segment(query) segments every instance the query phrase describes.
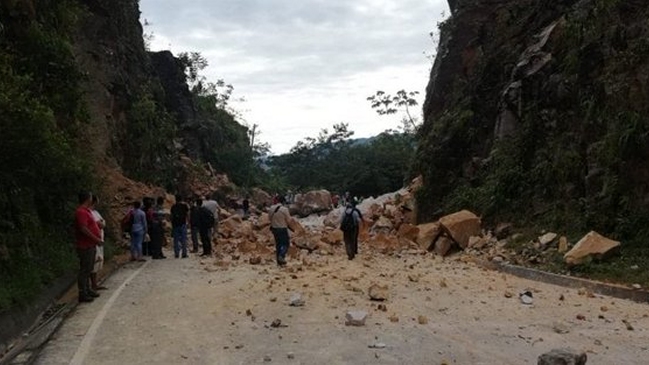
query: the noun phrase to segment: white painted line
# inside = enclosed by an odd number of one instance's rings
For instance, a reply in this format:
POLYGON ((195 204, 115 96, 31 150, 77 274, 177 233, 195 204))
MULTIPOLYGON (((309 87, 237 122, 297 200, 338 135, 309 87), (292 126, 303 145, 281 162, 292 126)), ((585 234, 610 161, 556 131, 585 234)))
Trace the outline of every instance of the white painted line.
POLYGON ((72 365, 83 365, 86 357, 90 351, 92 343, 106 315, 113 305, 116 300, 119 296, 124 288, 149 264, 150 260, 148 260, 135 272, 123 282, 117 290, 116 290, 105 304, 94 320, 86 333, 75 354, 69 364, 72 365))

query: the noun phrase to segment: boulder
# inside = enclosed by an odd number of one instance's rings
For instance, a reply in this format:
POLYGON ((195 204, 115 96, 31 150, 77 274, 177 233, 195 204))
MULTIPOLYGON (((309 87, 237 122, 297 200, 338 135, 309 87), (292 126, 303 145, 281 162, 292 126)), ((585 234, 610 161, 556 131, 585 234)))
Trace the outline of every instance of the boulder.
POLYGON ((575 351, 571 349, 555 349, 538 357, 537 365, 585 365, 587 361, 587 357, 586 353, 580 353, 575 351))
POLYGON ((389 293, 389 289, 387 285, 383 285, 373 284, 369 287, 368 292, 368 294, 371 300, 378 301, 384 301, 388 299, 389 293))
POLYGON ((298 236, 292 237, 292 241, 295 246, 301 249, 305 249, 311 252, 317 249, 320 245, 321 240, 320 237, 312 235, 302 235, 298 236))
POLYGON ((344 235, 342 231, 340 230, 334 230, 325 234, 322 239, 323 241, 324 242, 330 245, 339 245, 343 243, 344 235))
POLYGON ((420 231, 419 227, 413 225, 408 223, 404 223, 399 227, 398 232, 398 236, 412 241, 416 241, 418 237, 420 231))
POLYGON ((594 231, 591 231, 586 235, 569 251, 564 256, 565 263, 571 266, 580 264, 590 258, 602 259, 620 246, 620 242, 609 239, 601 235, 594 231))
POLYGON ((558 235, 556 233, 550 232, 538 237, 538 239, 539 243, 543 246, 545 246, 554 241, 558 235))
POLYGON ((296 219, 292 218, 288 221, 288 228, 292 231, 295 236, 300 236, 305 234, 306 232, 303 226, 296 219))
POLYGON ((327 227, 335 228, 339 228, 342 217, 343 211, 345 210, 341 209, 335 209, 328 213, 323 222, 326 228, 327 227))
POLYGON ((467 248, 471 236, 478 236, 481 232, 481 219, 473 213, 467 210, 463 210, 443 217, 439 221, 443 230, 463 249, 467 248))
POLYGON ((291 208, 301 217, 305 217, 312 214, 332 210, 332 201, 330 192, 326 190, 317 190, 315 191, 310 191, 304 194, 298 194, 295 198, 295 203, 291 208))
POLYGON ((250 201, 252 205, 258 205, 263 207, 272 205, 272 198, 270 194, 263 190, 258 188, 254 188, 253 187, 250 201))
POLYGON ((432 223, 428 223, 419 225, 417 227, 419 230, 417 237, 415 241, 419 244, 421 248, 425 250, 432 251, 434 243, 441 233, 442 231, 441 225, 437 222, 432 223))
POLYGON ((375 232, 389 233, 393 228, 393 224, 392 223, 387 217, 383 216, 381 216, 372 226, 372 231, 375 232))
POLYGON ((561 236, 559 240, 558 247, 558 252, 561 253, 566 253, 568 250, 568 242, 566 237, 565 236, 561 236))
POLYGON ((454 241, 448 237, 444 235, 441 235, 435 242, 434 247, 433 249, 436 254, 443 257, 447 255, 451 249, 454 243, 454 241))

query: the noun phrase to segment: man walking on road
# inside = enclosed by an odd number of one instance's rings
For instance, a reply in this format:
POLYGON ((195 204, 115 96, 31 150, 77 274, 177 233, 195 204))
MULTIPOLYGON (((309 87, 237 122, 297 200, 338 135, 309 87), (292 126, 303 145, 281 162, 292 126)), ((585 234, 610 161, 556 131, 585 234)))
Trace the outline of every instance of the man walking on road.
POLYGON ((192 248, 191 253, 198 253, 199 243, 199 233, 200 219, 199 214, 201 206, 200 199, 194 199, 190 212, 190 226, 191 232, 192 248))
POLYGON ((219 216, 219 212, 220 208, 219 205, 215 199, 211 199, 207 198, 202 202, 202 206, 208 209, 212 214, 214 218, 214 221, 211 228, 209 230, 209 238, 210 242, 212 242, 217 233, 219 216))
POLYGON ((202 200, 198 199, 196 204, 200 207, 198 211, 198 229, 203 248, 203 253, 199 256, 203 257, 207 256, 211 256, 212 252, 212 248, 211 235, 210 233, 214 226, 215 219, 213 214, 211 210, 204 206, 202 200))
POLYGON ((97 245, 103 244, 100 234, 100 229, 90 209, 92 205, 92 194, 88 192, 83 192, 79 194, 79 206, 75 213, 75 226, 76 248, 79 259, 80 265, 78 277, 79 302, 91 302, 100 295, 90 289, 90 278, 95 262, 97 245))
POLYGON ((189 208, 180 195, 175 196, 176 203, 171 208, 171 216, 173 237, 174 257, 177 259, 182 251, 182 258, 188 258, 187 249, 187 225, 189 212, 189 208))
POLYGON ((276 244, 276 255, 277 263, 280 267, 286 265, 286 260, 285 258, 289 248, 290 240, 288 229, 288 225, 291 218, 288 208, 283 205, 285 202, 285 198, 280 196, 278 203, 270 207, 269 212, 269 216, 271 224, 271 228, 276 244))
POLYGON ((356 207, 357 200, 353 199, 348 204, 343 214, 340 227, 343 232, 346 250, 349 260, 353 260, 356 254, 358 254, 358 237, 362 222, 364 222, 361 212, 356 207))

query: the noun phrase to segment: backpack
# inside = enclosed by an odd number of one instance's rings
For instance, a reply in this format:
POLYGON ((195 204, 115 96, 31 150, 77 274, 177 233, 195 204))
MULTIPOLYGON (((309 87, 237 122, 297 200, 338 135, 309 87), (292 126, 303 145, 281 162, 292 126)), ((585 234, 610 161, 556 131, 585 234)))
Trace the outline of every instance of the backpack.
POLYGON ((213 213, 208 209, 202 206, 199 210, 199 222, 202 227, 207 228, 213 228, 215 220, 215 217, 213 213))
POLYGON ((353 230, 357 225, 353 215, 356 210, 357 209, 353 209, 350 213, 347 213, 347 211, 345 211, 344 216, 341 223, 340 228, 343 232, 347 232, 353 230))
POLYGON ((131 232, 133 224, 134 224, 134 213, 132 209, 122 218, 121 222, 121 226, 122 232, 131 232))

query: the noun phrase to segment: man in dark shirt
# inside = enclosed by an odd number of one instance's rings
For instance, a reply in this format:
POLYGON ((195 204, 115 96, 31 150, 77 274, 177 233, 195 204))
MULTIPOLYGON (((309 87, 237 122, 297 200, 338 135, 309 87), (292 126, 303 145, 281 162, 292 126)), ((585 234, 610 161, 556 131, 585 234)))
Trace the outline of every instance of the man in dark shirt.
POLYGON ((165 241, 164 218, 165 220, 164 201, 164 197, 157 197, 156 206, 152 209, 151 222, 149 227, 150 243, 151 241, 150 247, 153 259, 166 259, 162 251, 162 246, 165 241))
POLYGON ((194 201, 190 211, 190 224, 192 244, 192 253, 197 253, 199 246, 199 230, 200 220, 199 213, 202 203, 198 199, 194 199, 194 201))
POLYGON ((97 245, 103 244, 100 229, 90 209, 92 202, 92 194, 88 192, 83 192, 78 195, 79 201, 79 206, 75 213, 75 226, 76 248, 80 263, 80 267, 78 277, 79 302, 92 302, 94 298, 100 296, 90 288, 90 276, 94 267, 97 245))
POLYGON ((187 251, 187 227, 189 208, 180 195, 176 195, 175 198, 176 202, 171 209, 171 214, 173 238, 174 252, 175 258, 178 258, 182 250, 182 258, 188 258, 187 251))

